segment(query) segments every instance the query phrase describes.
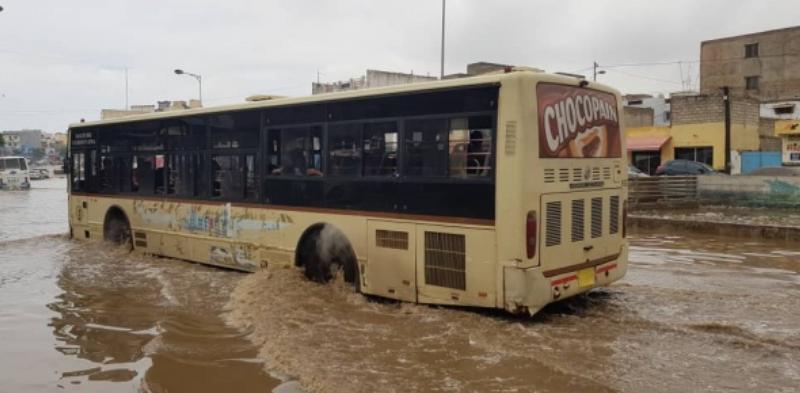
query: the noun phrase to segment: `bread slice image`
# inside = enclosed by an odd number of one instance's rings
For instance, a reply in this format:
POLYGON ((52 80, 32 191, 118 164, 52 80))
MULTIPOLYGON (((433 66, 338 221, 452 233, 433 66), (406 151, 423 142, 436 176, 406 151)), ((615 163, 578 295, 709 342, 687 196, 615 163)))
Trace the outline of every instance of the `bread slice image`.
POLYGON ((608 132, 605 125, 601 125, 594 127, 576 135, 575 139, 569 143, 570 157, 583 158, 590 158, 605 157, 608 149, 608 132))

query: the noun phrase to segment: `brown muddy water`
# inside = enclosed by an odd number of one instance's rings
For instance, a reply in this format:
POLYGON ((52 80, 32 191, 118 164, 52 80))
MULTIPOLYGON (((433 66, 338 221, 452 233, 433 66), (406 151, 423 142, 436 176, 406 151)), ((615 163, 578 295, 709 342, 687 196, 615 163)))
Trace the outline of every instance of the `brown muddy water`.
POLYGON ((627 278, 614 286, 549 307, 534 318, 511 317, 502 313, 378 302, 353 293, 344 284, 318 285, 307 282, 298 271, 290 269, 243 274, 129 252, 98 243, 67 240, 66 207, 63 179, 40 180, 29 193, 0 193, 0 359, 0 392, 297 392, 340 392, 799 392, 800 382, 800 246, 754 239, 712 238, 694 234, 639 233, 631 237, 631 265, 627 278))

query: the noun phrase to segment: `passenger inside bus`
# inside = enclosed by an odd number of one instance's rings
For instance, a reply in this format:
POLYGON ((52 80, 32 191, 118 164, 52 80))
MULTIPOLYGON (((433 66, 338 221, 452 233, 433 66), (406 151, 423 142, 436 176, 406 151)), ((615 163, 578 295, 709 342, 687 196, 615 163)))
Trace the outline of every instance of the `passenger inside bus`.
POLYGON ((484 169, 487 167, 486 162, 488 155, 484 150, 483 145, 484 136, 482 132, 478 130, 474 130, 470 132, 470 141, 467 150, 467 174, 475 176, 483 176, 485 173, 484 169))
POLYGON ((272 174, 287 176, 323 176, 322 172, 315 168, 308 166, 305 154, 302 148, 298 147, 281 157, 281 167, 273 170, 272 174))

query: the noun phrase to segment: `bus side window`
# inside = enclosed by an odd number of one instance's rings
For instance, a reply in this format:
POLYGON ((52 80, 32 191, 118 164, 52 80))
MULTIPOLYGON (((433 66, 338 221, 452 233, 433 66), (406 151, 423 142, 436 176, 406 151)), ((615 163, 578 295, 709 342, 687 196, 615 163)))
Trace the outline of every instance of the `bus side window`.
POLYGON ((449 139, 450 149, 450 177, 462 178, 473 177, 489 177, 491 173, 492 156, 492 116, 475 116, 468 118, 451 118, 449 139))
POLYGON ((364 176, 390 176, 394 177, 398 175, 397 167, 398 163, 397 157, 398 139, 397 122, 385 122, 381 123, 370 123, 364 124, 363 138, 364 166, 364 176))

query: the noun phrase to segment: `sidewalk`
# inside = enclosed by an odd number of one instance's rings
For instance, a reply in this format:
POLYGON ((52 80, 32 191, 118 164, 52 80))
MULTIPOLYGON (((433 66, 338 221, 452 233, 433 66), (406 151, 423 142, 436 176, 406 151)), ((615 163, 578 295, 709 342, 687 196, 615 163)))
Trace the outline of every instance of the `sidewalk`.
POLYGON ((793 209, 744 208, 736 207, 720 207, 702 206, 697 208, 671 209, 650 209, 631 211, 629 217, 641 217, 716 223, 784 227, 800 227, 800 211, 793 209))
POLYGON ((684 232, 747 238, 760 238, 784 240, 796 242, 800 240, 800 212, 793 210, 750 208, 701 207, 692 209, 657 210, 653 209, 629 212, 628 225, 631 230, 641 229, 680 233, 684 232))

